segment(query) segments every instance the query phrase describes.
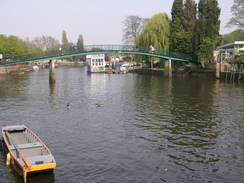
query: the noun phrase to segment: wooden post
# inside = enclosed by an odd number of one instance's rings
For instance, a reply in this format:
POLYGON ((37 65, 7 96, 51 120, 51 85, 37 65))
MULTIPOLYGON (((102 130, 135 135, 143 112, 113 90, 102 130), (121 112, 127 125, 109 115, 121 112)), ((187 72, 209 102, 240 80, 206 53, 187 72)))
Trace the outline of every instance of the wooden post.
POLYGON ((221 71, 220 73, 221 67, 220 69, 221 64, 220 63, 216 63, 216 78, 219 79, 220 79, 221 71))
POLYGON ((8 151, 6 158, 6 165, 10 165, 11 160, 11 156, 9 152, 8 151))
POLYGON ((171 60, 167 60, 165 61, 164 70, 164 77, 172 78, 172 71, 171 60))
POLYGON ((24 169, 23 171, 23 177, 24 183, 27 183, 27 173, 24 169))

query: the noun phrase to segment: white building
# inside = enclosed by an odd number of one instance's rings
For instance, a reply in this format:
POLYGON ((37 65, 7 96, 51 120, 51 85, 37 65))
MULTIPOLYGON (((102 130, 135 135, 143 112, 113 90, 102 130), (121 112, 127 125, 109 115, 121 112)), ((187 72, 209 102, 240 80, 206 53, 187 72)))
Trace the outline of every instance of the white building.
POLYGON ((240 54, 244 53, 244 41, 235 41, 224 45, 218 46, 216 51, 215 52, 215 57, 218 57, 220 59, 221 63, 227 61, 225 62, 235 61, 236 56, 240 55, 240 54))
POLYGON ((86 56, 86 60, 88 68, 88 72, 105 72, 105 54, 96 54, 92 55, 88 55, 86 56))

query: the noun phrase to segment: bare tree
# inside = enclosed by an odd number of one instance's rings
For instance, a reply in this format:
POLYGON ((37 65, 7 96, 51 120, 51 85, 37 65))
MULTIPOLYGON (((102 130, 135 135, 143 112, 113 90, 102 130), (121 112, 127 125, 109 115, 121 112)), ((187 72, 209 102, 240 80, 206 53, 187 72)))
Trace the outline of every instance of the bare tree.
POLYGON ((231 11, 233 16, 229 21, 226 26, 227 27, 237 26, 237 27, 242 29, 243 27, 244 29, 244 0, 234 0, 234 3, 232 7, 231 6, 231 11))
POLYGON ((58 49, 58 48, 60 45, 59 41, 53 37, 49 36, 38 36, 40 37, 35 37, 32 41, 27 38, 26 41, 28 45, 29 48, 32 49, 40 48, 41 49, 44 51, 47 50, 58 49))
POLYGON ((123 40, 124 44, 128 45, 133 44, 134 44, 135 40, 135 38, 142 32, 145 23, 148 19, 138 17, 140 16, 129 15, 130 16, 126 16, 126 19, 122 22, 123 28, 122 26, 123 34, 123 40))

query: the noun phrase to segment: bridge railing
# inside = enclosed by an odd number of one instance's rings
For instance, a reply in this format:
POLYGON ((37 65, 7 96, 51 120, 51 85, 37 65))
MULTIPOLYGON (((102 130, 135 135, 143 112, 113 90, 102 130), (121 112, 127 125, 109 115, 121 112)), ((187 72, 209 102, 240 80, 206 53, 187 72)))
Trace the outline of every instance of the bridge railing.
POLYGON ((56 50, 48 50, 41 52, 30 53, 18 55, 5 56, 3 61, 10 63, 18 63, 38 60, 39 59, 45 60, 45 57, 48 61, 48 59, 53 58, 59 58, 67 56, 72 56, 76 54, 78 55, 84 53, 88 54, 92 54, 94 52, 114 53, 114 52, 118 53, 123 52, 135 54, 140 54, 142 53, 153 56, 162 56, 176 58, 182 59, 189 60, 189 55, 180 53, 178 53, 166 50, 154 50, 154 52, 148 47, 137 46, 129 45, 90 45, 86 46, 77 47, 79 46, 70 47, 69 49, 62 49, 62 51, 60 54, 58 49, 56 50))

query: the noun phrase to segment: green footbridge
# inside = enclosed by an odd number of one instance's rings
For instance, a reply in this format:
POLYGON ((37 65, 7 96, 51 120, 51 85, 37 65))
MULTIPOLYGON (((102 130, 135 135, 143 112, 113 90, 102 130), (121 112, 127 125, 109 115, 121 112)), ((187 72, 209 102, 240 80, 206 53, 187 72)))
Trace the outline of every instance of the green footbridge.
POLYGON ((3 60, 0 64, 0 66, 19 64, 22 64, 30 62, 34 62, 50 60, 55 60, 74 56, 87 55, 93 54, 110 53, 115 53, 134 54, 155 57, 170 60, 186 62, 190 62, 190 56, 186 54, 179 53, 166 50, 154 50, 153 53, 149 47, 134 46, 126 45, 87 45, 89 46, 77 47, 72 47, 68 49, 62 49, 62 50, 61 54, 58 49, 56 50, 49 50, 45 51, 19 55, 4 56, 3 60))

